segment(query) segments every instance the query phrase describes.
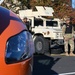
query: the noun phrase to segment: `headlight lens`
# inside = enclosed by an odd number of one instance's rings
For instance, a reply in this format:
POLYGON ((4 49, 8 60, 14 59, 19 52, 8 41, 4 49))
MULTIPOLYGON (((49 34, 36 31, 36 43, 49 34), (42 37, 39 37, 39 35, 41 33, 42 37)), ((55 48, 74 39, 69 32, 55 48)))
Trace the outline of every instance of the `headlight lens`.
POLYGON ((31 34, 29 32, 25 31, 22 32, 14 36, 9 39, 8 40, 6 44, 6 55, 5 59, 7 64, 12 63, 19 62, 17 61, 22 61, 32 56, 32 55, 34 51, 34 45, 31 34))

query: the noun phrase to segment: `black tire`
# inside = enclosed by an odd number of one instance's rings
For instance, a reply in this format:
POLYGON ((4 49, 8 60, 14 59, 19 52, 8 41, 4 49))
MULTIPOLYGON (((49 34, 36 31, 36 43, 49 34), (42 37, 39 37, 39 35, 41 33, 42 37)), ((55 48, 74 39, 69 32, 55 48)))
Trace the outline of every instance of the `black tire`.
POLYGON ((34 41, 35 51, 35 52, 39 54, 44 54, 48 49, 49 51, 49 48, 48 41, 42 36, 37 36, 34 41))

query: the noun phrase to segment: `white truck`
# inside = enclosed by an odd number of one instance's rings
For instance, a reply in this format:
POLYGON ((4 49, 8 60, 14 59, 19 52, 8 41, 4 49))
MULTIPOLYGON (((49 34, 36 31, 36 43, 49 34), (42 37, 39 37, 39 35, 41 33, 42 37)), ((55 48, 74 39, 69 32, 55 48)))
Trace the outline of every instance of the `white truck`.
POLYGON ((27 17, 30 22, 31 30, 34 41, 35 48, 35 52, 38 53, 44 53, 50 50, 50 48, 54 46, 55 45, 63 45, 63 40, 61 27, 61 23, 62 23, 60 19, 56 18, 53 19, 49 18, 44 18, 47 17, 51 17, 54 15, 52 13, 55 11, 50 7, 36 6, 37 11, 32 11, 31 9, 27 10, 21 10, 20 9, 19 14, 22 20, 23 17, 27 17))

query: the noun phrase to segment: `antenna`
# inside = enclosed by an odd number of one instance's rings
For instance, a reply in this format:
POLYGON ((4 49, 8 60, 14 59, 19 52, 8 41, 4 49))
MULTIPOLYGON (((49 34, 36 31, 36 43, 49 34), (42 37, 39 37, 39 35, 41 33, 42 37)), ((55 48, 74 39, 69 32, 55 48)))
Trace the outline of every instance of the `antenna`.
POLYGON ((0 4, 3 4, 1 3, 5 0, 0 0, 0 4))

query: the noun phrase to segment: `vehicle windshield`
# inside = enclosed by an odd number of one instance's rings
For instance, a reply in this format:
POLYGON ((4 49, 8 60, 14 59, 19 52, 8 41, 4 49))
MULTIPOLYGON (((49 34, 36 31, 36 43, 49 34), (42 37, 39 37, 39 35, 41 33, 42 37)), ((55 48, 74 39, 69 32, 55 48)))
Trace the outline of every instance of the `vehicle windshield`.
POLYGON ((46 21, 46 26, 57 27, 58 27, 58 25, 57 21, 46 21))

